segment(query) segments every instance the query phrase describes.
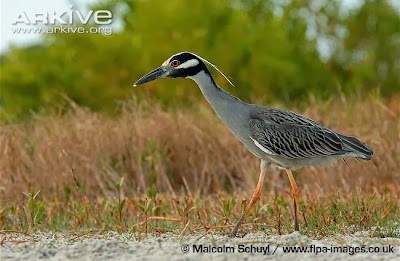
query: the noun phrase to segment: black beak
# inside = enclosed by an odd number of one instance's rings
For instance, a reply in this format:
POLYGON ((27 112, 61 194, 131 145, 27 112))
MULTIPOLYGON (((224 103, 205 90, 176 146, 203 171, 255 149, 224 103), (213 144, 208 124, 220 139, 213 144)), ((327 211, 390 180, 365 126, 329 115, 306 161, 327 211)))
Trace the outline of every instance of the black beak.
POLYGON ((138 85, 145 84, 145 83, 153 81, 163 76, 166 72, 167 71, 165 67, 162 66, 152 71, 139 79, 133 86, 134 87, 136 87, 138 85))

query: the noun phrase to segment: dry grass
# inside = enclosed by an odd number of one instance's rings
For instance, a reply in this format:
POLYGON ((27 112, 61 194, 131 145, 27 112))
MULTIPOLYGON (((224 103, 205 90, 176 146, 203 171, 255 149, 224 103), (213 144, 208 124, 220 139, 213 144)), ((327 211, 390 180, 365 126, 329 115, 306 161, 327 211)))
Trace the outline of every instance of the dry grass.
MULTIPOLYGON (((51 116, 35 116, 29 123, 1 126, 1 159, 0 210, 10 206, 27 206, 26 197, 20 192, 28 192, 31 186, 40 191, 41 202, 53 202, 46 206, 48 216, 65 207, 65 200, 77 201, 100 206, 96 211, 104 210, 105 199, 117 199, 117 191, 114 184, 122 177, 126 180, 120 195, 128 198, 126 207, 134 218, 139 205, 146 205, 146 194, 153 199, 153 208, 157 201, 167 204, 191 199, 198 206, 205 206, 203 201, 219 202, 213 207, 222 209, 217 216, 229 216, 224 224, 230 223, 240 211, 242 200, 251 195, 258 178, 259 161, 246 150, 217 118, 208 106, 204 105, 184 111, 163 111, 157 106, 147 103, 138 104, 132 101, 123 105, 121 115, 115 119, 87 111, 72 104, 73 109, 62 115, 56 113, 51 116), (190 199, 183 199, 180 195, 187 195, 190 199), (238 198, 237 203, 228 194, 238 198), (75 190, 76 181, 80 188, 75 190), (175 199, 176 194, 181 201, 175 199)), ((400 190, 400 109, 397 99, 384 103, 372 98, 366 101, 347 101, 343 98, 326 102, 312 102, 301 112, 335 130, 358 137, 372 148, 375 154, 371 162, 358 162, 348 159, 348 165, 341 161, 331 168, 310 167, 294 173, 300 189, 304 213, 306 206, 317 208, 313 202, 324 198, 332 202, 340 197, 347 201, 356 196, 359 204, 365 195, 376 195, 382 204, 376 212, 378 221, 390 207, 389 201, 398 206, 400 190)), ((285 173, 272 169, 266 178, 262 204, 288 207, 290 186, 285 173)), ((174 207, 148 213, 172 217, 178 208, 174 207)), ((278 207, 272 207, 271 213, 281 213, 278 207)), ((180 218, 183 227, 188 225, 180 218)), ((102 213, 91 213, 94 217, 102 213)), ((211 214, 208 221, 214 220, 211 214)))

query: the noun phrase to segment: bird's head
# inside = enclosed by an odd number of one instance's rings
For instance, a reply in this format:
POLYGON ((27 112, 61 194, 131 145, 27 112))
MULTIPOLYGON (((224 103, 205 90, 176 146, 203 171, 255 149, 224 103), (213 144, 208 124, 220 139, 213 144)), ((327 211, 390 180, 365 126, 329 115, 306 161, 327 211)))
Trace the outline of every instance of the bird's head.
POLYGON ((207 63, 216 69, 233 85, 229 79, 214 65, 197 55, 189 52, 184 52, 173 55, 165 61, 163 62, 161 66, 145 75, 138 80, 133 86, 141 85, 142 84, 153 81, 160 78, 181 78, 192 77, 203 71, 207 74, 212 78, 212 77, 205 64, 207 63))

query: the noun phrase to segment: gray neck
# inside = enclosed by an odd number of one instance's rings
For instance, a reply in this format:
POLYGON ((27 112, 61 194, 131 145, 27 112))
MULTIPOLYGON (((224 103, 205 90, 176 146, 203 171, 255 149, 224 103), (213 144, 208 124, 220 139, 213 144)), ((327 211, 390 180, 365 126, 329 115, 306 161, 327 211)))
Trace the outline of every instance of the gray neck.
POLYGON ((199 73, 193 76, 189 77, 197 83, 203 94, 214 110, 218 113, 220 109, 223 109, 224 105, 228 104, 237 103, 242 103, 240 100, 224 91, 224 90, 214 84, 214 81, 210 77, 210 76, 203 71, 200 71, 199 73))
POLYGON ((209 103, 218 115, 219 117, 239 139, 245 138, 241 134, 243 130, 243 124, 248 122, 250 118, 250 113, 249 106, 241 101, 235 97, 229 94, 219 87, 215 85, 213 80, 210 77, 210 76, 203 71, 193 76, 189 77, 197 83, 203 94, 209 103))

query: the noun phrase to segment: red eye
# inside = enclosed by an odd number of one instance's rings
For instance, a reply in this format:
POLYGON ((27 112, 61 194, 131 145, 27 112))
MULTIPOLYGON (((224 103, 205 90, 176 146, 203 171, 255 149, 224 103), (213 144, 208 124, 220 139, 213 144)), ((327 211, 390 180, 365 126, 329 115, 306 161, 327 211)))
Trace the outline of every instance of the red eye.
POLYGON ((177 60, 175 60, 171 62, 171 66, 174 67, 175 67, 179 66, 180 62, 177 60))

